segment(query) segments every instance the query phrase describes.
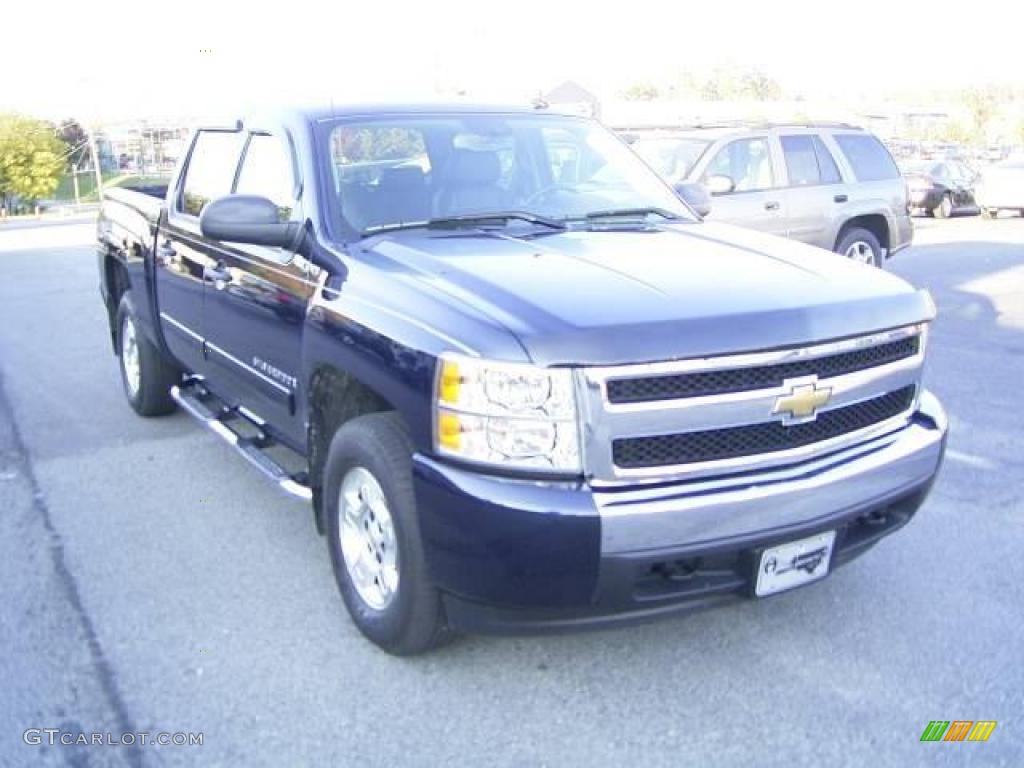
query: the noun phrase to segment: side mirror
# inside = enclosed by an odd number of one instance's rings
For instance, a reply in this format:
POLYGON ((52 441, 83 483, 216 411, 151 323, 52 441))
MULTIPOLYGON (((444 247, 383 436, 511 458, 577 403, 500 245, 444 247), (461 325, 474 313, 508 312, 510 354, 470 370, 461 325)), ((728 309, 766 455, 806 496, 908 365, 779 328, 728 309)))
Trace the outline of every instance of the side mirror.
POLYGON ((735 182, 729 176, 723 175, 711 175, 705 180, 705 184, 709 192, 712 196, 717 195, 729 194, 735 190, 735 182))
POLYGON ((712 201, 707 188, 702 184, 698 182, 676 182, 673 187, 678 196, 692 208, 697 214, 703 218, 710 214, 712 205, 712 201))
POLYGON ((254 195, 230 195, 213 200, 204 207, 200 216, 200 230, 203 236, 214 240, 295 249, 302 229, 298 222, 281 221, 278 205, 266 198, 254 195))

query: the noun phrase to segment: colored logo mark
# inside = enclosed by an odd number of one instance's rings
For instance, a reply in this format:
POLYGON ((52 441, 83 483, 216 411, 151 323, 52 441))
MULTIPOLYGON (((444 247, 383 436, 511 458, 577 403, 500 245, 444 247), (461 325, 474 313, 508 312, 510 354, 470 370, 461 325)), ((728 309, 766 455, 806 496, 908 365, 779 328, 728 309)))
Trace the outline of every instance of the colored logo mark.
POLYGON ((987 741, 997 725, 997 721, 930 721, 926 727, 920 741, 987 741))

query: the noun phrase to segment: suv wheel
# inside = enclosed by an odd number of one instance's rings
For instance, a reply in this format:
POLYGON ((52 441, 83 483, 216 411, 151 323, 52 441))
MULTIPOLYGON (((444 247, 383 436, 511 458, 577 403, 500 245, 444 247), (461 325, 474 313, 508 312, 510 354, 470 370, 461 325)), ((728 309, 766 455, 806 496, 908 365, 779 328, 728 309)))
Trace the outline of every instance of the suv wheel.
POLYGON ((170 395, 170 388, 181 380, 180 371, 172 364, 165 360, 158 349, 139 329, 134 308, 130 298, 126 295, 121 298, 116 317, 117 327, 117 348, 124 391, 131 407, 140 415, 149 417, 167 414, 175 409, 175 403, 170 395))
POLYGON ((935 218, 950 218, 954 209, 951 193, 945 193, 939 203, 934 210, 935 218))
POLYGON ((836 249, 838 253, 858 262, 880 267, 882 263, 882 251, 880 243, 873 233, 865 229, 859 228, 852 228, 841 239, 836 249))
POLYGON ((332 438, 326 461, 323 488, 327 527, 327 542, 337 585, 353 622, 366 637, 385 650, 396 655, 411 655, 431 649, 445 638, 445 625, 439 593, 428 578, 412 485, 412 445, 399 415, 392 412, 365 415, 344 424, 332 438))

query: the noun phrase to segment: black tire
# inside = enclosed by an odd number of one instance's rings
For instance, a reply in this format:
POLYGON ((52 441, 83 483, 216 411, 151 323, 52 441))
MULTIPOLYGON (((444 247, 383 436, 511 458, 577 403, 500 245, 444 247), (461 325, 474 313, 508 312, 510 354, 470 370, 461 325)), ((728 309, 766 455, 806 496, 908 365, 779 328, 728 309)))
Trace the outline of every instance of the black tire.
POLYGON ((981 211, 983 218, 988 219, 994 219, 998 217, 999 209, 993 208, 985 208, 983 207, 981 211))
POLYGON ((935 218, 945 219, 951 216, 954 208, 951 194, 947 192, 943 195, 938 204, 934 209, 934 214, 935 218))
POLYGON ((174 364, 165 359, 157 348, 138 327, 135 311, 129 295, 123 295, 116 314, 117 351, 123 388, 130 405, 140 416, 149 417, 165 415, 174 412, 176 405, 170 394, 171 387, 180 382, 181 372, 174 364), (134 338, 138 364, 138 384, 134 389, 130 383, 126 358, 127 353, 125 340, 129 324, 134 338))
POLYGON ((448 637, 440 596, 428 577, 412 483, 412 445, 402 420, 395 412, 385 412, 361 416, 343 425, 335 434, 329 446, 324 472, 323 502, 325 511, 327 543, 337 585, 351 618, 363 635, 389 653, 402 656, 422 653, 442 643, 448 637), (378 483, 390 516, 397 545, 397 587, 386 604, 379 610, 364 599, 350 576, 341 542, 342 528, 340 494, 343 480, 349 471, 366 469, 378 483))
POLYGON ((836 252, 851 258, 857 258, 848 253, 856 244, 861 243, 870 248, 870 260, 864 262, 880 268, 882 264, 882 248, 876 236, 868 230, 857 227, 853 227, 844 233, 840 238, 836 248, 836 252))

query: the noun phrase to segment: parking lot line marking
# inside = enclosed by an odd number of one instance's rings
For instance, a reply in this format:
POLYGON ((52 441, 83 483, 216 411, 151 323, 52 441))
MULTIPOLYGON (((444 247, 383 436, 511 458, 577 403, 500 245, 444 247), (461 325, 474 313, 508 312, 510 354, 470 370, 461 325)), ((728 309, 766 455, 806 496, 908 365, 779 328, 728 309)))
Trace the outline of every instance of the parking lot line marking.
POLYGON ((954 449, 947 449, 947 456, 949 459, 973 466, 978 468, 991 470, 997 467, 996 463, 990 459, 972 454, 958 451, 954 449))

